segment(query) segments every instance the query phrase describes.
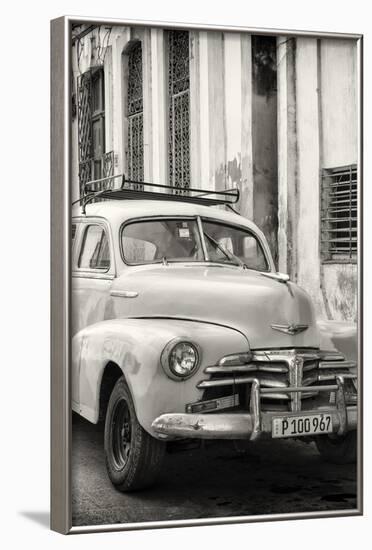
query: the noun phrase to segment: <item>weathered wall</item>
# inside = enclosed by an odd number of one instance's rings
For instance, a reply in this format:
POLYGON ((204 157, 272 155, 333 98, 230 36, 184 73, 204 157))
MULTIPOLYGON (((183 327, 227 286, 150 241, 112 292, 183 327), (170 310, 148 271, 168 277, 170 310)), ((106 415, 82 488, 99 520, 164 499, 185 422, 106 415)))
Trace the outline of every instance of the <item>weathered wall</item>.
POLYGON ((329 168, 357 162, 357 117, 355 64, 356 60, 356 43, 327 39, 321 41, 310 38, 298 38, 289 40, 279 39, 278 46, 280 59, 278 80, 279 86, 278 127, 279 145, 279 258, 280 269, 288 271, 291 275, 312 297, 319 317, 353 321, 356 317, 357 293, 357 276, 356 265, 350 263, 322 262, 320 256, 320 173, 322 168, 329 168))
MULTIPOLYGON (((321 129, 322 145, 322 160, 323 168, 331 168, 356 163, 358 159, 358 129, 357 102, 356 43, 346 40, 323 39, 320 44, 320 60, 321 103, 322 123, 321 129)), ((355 263, 346 263, 324 262, 321 266, 321 272, 323 284, 323 292, 329 314, 332 318, 340 320, 357 319, 357 267, 355 263)))
MULTIPOLYGON (((348 41, 280 37, 276 43, 273 37, 253 37, 248 34, 196 31, 190 34, 190 94, 191 186, 221 189, 233 186, 240 187, 241 198, 237 207, 242 214, 254 220, 267 236, 279 270, 288 273, 312 295, 319 316, 340 319, 351 319, 356 317, 356 264, 320 263, 319 189, 321 168, 349 164, 357 161, 356 45, 348 41)), ((114 173, 126 172, 126 145, 125 58, 127 45, 134 39, 142 40, 144 123, 144 169, 146 180, 167 183, 168 172, 167 117, 167 58, 165 32, 160 29, 115 27, 111 33, 104 56, 106 110, 105 115, 106 151, 113 150, 115 160, 114 173)), ((91 36, 83 38, 78 64, 75 46, 72 58, 75 94, 77 77, 96 63, 97 52, 92 46, 91 36)), ((77 115, 72 123, 72 195, 74 200, 79 197, 77 115)))
POLYGON ((356 70, 356 43, 349 40, 340 40, 324 39, 320 41, 321 96, 322 120, 323 164, 324 168, 340 166, 357 162, 358 150, 358 132, 356 70))

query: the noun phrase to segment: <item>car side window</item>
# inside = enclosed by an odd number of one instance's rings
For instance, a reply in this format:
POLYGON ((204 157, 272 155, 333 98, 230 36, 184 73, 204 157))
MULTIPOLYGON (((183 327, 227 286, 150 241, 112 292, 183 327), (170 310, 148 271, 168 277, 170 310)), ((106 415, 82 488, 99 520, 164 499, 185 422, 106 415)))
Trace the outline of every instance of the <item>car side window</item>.
POLYGON ((101 225, 93 224, 87 226, 85 230, 79 260, 78 267, 82 269, 103 270, 107 271, 110 266, 110 258, 109 241, 105 230, 101 225))

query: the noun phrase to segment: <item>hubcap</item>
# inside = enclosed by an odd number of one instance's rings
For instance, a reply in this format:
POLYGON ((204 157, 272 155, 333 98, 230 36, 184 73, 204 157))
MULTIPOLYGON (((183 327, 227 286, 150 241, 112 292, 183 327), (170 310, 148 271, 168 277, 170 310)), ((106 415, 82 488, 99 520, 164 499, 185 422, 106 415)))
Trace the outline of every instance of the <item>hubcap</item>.
POLYGON ((112 453, 116 468, 119 470, 123 469, 128 460, 131 448, 131 424, 130 411, 126 400, 122 397, 116 404, 113 412, 111 428, 112 453))

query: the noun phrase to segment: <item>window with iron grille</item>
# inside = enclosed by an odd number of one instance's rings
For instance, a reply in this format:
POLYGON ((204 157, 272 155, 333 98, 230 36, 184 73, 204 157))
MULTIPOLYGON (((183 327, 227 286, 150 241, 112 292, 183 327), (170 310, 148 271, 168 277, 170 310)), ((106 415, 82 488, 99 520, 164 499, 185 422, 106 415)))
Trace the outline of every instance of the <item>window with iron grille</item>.
MULTIPOLYGON (((97 68, 92 68, 84 74, 80 76, 78 83, 78 131, 79 153, 79 174, 80 192, 82 193, 83 187, 87 182, 112 175, 113 171, 113 152, 105 152, 105 108, 104 85, 104 74, 102 66, 97 68)), ((95 188, 100 190, 100 186, 96 184, 95 188)))
POLYGON ((323 169, 322 173, 321 190, 321 245, 322 261, 328 261, 355 262, 357 255, 357 167, 355 164, 331 169, 323 169))
POLYGON ((143 84, 142 61, 142 47, 141 42, 137 41, 133 46, 128 53, 128 73, 127 96, 127 117, 128 121, 127 154, 128 178, 135 181, 143 181, 144 177, 144 155, 143 132, 143 84))
POLYGON ((183 189, 190 187, 190 100, 189 96, 190 92, 189 58, 189 32, 177 30, 168 32, 168 99, 169 103, 168 120, 168 145, 169 167, 169 184, 174 187, 183 189))

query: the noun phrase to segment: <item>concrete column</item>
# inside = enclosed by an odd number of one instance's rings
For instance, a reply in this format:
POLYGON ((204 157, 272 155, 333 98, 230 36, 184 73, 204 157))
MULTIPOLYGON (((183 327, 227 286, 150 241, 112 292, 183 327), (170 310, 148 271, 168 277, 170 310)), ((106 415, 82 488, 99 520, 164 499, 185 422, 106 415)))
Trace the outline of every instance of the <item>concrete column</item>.
POLYGON ((200 143, 200 149, 198 154, 200 158, 200 170, 201 188, 212 189, 212 184, 210 174, 210 136, 209 127, 210 123, 209 118, 209 90, 208 67, 208 33, 202 30, 199 34, 199 121, 200 143))
POLYGON ((127 168, 126 164, 125 145, 126 141, 125 137, 127 131, 125 111, 125 103, 126 91, 125 86, 126 82, 125 75, 126 68, 123 57, 123 52, 127 44, 131 39, 129 27, 119 27, 114 29, 114 35, 112 39, 112 56, 113 60, 112 65, 113 82, 112 99, 113 135, 113 147, 115 158, 115 173, 125 173, 127 168))
POLYGON ((278 263, 279 271, 289 274, 292 280, 297 281, 297 242, 295 229, 297 224, 297 139, 296 116, 296 79, 295 68, 296 38, 279 37, 277 41, 277 74, 278 96, 278 263))
POLYGON ((203 183, 201 179, 200 130, 201 121, 200 118, 200 58, 199 35, 199 31, 190 31, 190 113, 190 157, 191 179, 191 187, 203 188, 203 183))
POLYGON ((210 180, 214 189, 219 190, 226 188, 226 139, 224 87, 225 87, 224 60, 224 37, 222 32, 208 32, 208 73, 209 111, 209 148, 210 170, 210 180))
POLYGON ((252 133, 252 63, 251 36, 244 32, 241 36, 241 127, 241 198, 239 202, 239 209, 242 215, 253 220, 253 193, 254 189, 253 170, 252 133))
POLYGON ((114 86, 112 66, 113 66, 112 51, 112 47, 108 46, 105 54, 104 65, 104 82, 105 104, 105 146, 106 152, 112 151, 114 147, 113 130, 114 125, 113 114, 113 90, 114 86))
POLYGON ((319 265, 320 259, 320 237, 319 216, 320 210, 319 191, 320 157, 319 128, 318 59, 317 40, 310 38, 298 38, 296 52, 296 68, 297 124, 298 180, 296 201, 298 214, 296 231, 297 249, 297 276, 298 284, 307 290, 312 297, 318 315, 322 316, 324 312, 324 305, 321 293, 321 286, 319 265))
POLYGON ((143 82, 143 129, 144 151, 144 181, 149 181, 150 183, 153 179, 153 171, 152 167, 153 161, 153 144, 152 121, 152 70, 151 47, 151 29, 144 29, 142 35, 142 60, 143 82))
POLYGON ((226 187, 239 187, 241 182, 241 176, 242 124, 242 88, 241 84, 242 72, 241 34, 237 33, 224 33, 224 88, 225 106, 226 174, 226 187))
POLYGON ((291 39, 279 38, 278 43, 278 124, 279 160, 279 270, 287 273, 310 294, 318 317, 326 317, 326 309, 321 289, 322 287, 320 261, 319 192, 319 181, 321 148, 320 143, 320 114, 318 52, 317 41, 312 38, 303 38, 291 39))
POLYGON ((278 199, 277 162, 277 79, 276 56, 276 37, 262 36, 252 36, 252 147, 254 174, 254 203, 253 207, 254 221, 264 233, 269 243, 275 264, 277 264, 277 242, 278 220, 277 205, 278 199))
POLYGON ((163 29, 151 28, 151 70, 152 92, 152 176, 151 180, 155 183, 167 184, 168 180, 168 172, 167 168, 168 164, 167 153, 166 104, 167 91, 166 84, 165 51, 165 44, 164 33, 163 29))

